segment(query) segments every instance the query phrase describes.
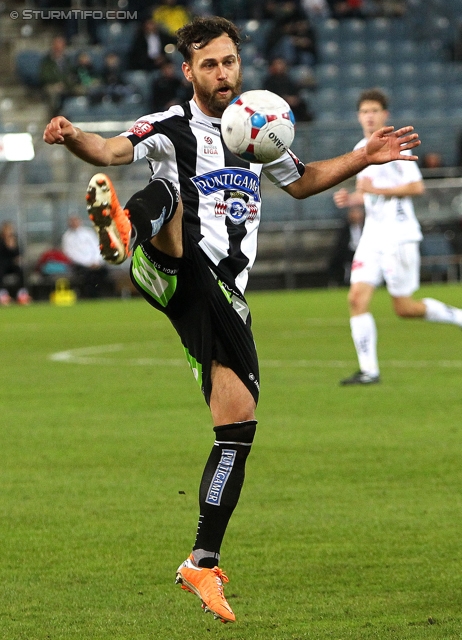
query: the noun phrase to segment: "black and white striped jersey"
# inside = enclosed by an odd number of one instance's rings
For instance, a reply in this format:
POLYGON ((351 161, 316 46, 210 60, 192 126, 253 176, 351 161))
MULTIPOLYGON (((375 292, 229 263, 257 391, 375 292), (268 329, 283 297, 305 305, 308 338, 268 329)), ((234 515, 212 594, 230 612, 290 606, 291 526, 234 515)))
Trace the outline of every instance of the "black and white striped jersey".
POLYGON ((147 159, 153 177, 161 177, 171 180, 180 190, 184 208, 184 220, 190 232, 206 255, 224 276, 232 279, 241 291, 245 290, 249 272, 255 260, 257 247, 257 235, 261 214, 261 196, 260 181, 262 172, 278 187, 286 186, 300 178, 304 171, 304 164, 290 152, 286 152, 280 159, 265 165, 249 163, 231 154, 224 144, 220 133, 220 119, 210 117, 202 113, 192 99, 182 105, 175 105, 165 112, 146 115, 137 120, 131 129, 119 135, 127 136, 134 146, 134 160, 147 159))

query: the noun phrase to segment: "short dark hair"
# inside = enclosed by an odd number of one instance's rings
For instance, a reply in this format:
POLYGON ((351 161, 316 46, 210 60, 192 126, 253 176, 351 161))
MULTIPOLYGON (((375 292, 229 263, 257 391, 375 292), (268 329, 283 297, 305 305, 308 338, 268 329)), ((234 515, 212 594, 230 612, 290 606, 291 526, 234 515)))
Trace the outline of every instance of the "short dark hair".
POLYGON ((212 40, 219 37, 224 34, 229 36, 236 46, 238 53, 240 50, 241 36, 238 28, 231 22, 224 18, 216 16, 210 17, 197 17, 191 22, 182 27, 176 32, 177 38, 177 47, 187 63, 191 63, 193 50, 201 49, 207 45, 212 40))
POLYGON ((357 102, 357 106, 358 110, 359 110, 362 103, 366 101, 373 101, 377 102, 381 105, 384 110, 388 110, 388 98, 386 94, 382 90, 377 88, 369 89, 363 91, 360 95, 357 102))

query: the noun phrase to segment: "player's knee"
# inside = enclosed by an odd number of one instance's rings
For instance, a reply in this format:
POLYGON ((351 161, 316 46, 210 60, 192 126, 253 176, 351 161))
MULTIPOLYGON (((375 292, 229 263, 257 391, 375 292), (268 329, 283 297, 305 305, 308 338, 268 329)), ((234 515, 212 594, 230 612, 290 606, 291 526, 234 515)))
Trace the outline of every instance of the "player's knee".
POLYGON ((229 442, 238 443, 246 445, 251 445, 255 436, 257 421, 255 420, 248 420, 241 422, 236 422, 231 424, 215 426, 214 430, 216 434, 216 438, 218 442, 229 442))
POLYGON ((350 310, 353 315, 357 315, 364 312, 363 298, 360 293, 354 289, 350 289, 348 296, 348 303, 350 310))
POLYGON ((415 301, 411 299, 403 298, 405 299, 393 299, 393 307, 396 315, 399 317, 404 319, 409 318, 414 318, 423 315, 417 305, 415 301))

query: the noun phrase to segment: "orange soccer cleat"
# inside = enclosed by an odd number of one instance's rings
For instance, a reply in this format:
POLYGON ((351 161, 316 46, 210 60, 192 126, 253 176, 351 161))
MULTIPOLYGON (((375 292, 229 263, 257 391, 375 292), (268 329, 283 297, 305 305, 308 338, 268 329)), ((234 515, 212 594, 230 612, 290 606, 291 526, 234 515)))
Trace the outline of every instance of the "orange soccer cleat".
POLYGON ((130 255, 130 243, 132 227, 127 210, 122 208, 118 199, 113 185, 109 177, 102 173, 93 175, 88 185, 86 197, 88 214, 99 236, 101 254, 104 260, 112 264, 122 264, 130 255))
POLYGON ((217 566, 212 569, 197 566, 194 562, 192 553, 184 563, 177 569, 176 582, 181 584, 182 588, 193 593, 199 597, 202 602, 202 607, 204 611, 213 613, 215 619, 219 619, 225 623, 235 621, 235 616, 230 606, 225 598, 223 590, 223 583, 227 583, 228 579, 224 572, 217 566))

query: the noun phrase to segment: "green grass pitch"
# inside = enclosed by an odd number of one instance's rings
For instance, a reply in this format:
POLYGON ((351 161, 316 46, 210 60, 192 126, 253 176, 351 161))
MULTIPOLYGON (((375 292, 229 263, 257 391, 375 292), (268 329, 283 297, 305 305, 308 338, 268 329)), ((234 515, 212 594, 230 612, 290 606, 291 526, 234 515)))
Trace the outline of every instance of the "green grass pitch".
MULTIPOLYGON (((341 388, 337 381, 357 369, 347 316, 346 289, 248 294, 261 362, 262 388, 255 445, 248 461, 246 484, 222 548, 222 565, 231 580, 225 591, 238 619, 235 625, 223 625, 201 612, 199 600, 174 585, 175 570, 190 551, 196 528, 198 482, 213 439, 208 410, 186 363, 179 341, 167 321, 142 300, 82 302, 68 308, 44 304, 0 309, 0 571, 0 638, 7 640, 306 640, 401 640, 462 638, 461 453, 462 431, 462 332, 455 327, 394 318, 385 290, 379 290, 372 306, 378 327, 383 384, 369 387, 341 388)), ((436 285, 423 288, 421 293, 461 307, 461 287, 436 285)))

